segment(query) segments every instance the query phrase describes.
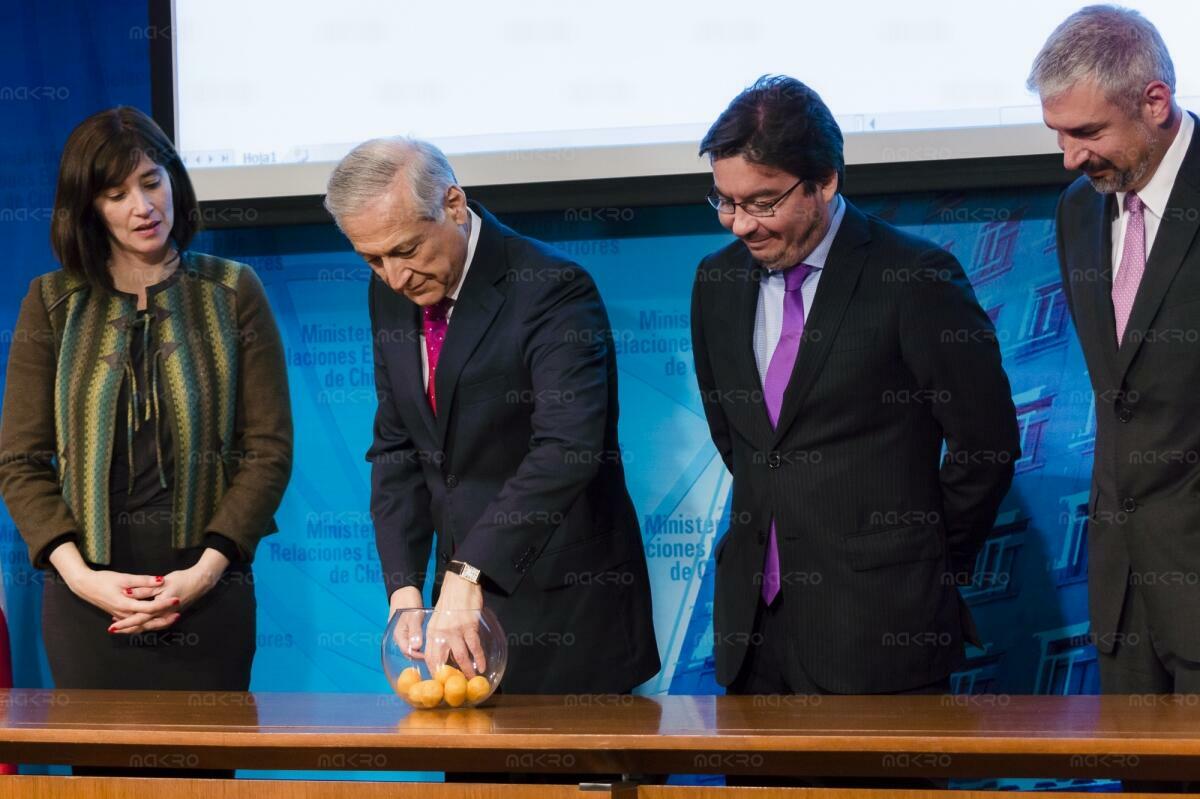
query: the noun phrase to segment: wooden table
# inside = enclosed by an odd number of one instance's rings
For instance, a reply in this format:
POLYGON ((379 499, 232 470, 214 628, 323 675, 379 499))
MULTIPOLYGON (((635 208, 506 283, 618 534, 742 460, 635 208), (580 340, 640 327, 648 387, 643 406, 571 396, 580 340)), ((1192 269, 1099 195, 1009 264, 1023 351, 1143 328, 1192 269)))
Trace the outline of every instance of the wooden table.
MULTIPOLYGON (((485 709, 414 711, 393 696, 330 694, 49 691, 0 691, 0 762, 138 767, 509 772, 552 774, 624 774, 707 773, 793 776, 1110 778, 1200 780, 1200 697, 1099 697, 973 696, 919 697, 503 696, 485 709)), ((305 784, 304 797, 556 797, 883 796, 904 796, 903 792, 722 789, 613 784, 595 787, 430 785, 333 782, 305 784)), ((180 780, 168 790, 164 780, 45 777, 0 778, 0 798, 35 787, 41 795, 146 796, 149 790, 164 796, 253 797, 296 796, 302 787, 291 782, 180 780)), ((930 792, 930 796, 968 796, 967 792, 930 792)))

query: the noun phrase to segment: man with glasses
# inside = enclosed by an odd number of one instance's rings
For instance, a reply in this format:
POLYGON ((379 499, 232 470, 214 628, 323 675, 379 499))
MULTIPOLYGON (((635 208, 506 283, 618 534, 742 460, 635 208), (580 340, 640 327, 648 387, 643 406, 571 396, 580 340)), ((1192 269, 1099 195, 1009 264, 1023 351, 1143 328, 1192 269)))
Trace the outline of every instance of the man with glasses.
POLYGON ((957 589, 971 582, 975 559, 1010 484, 1019 448, 1014 407, 992 327, 955 258, 931 242, 916 238, 856 209, 839 194, 844 168, 841 131, 817 94, 794 78, 764 77, 735 98, 706 134, 699 151, 712 161, 714 187, 708 199, 737 240, 700 262, 692 296, 692 334, 697 377, 712 438, 733 479, 729 529, 717 546, 714 612, 716 678, 734 694, 939 693, 949 690, 949 675, 964 662, 964 636, 974 629, 957 589))

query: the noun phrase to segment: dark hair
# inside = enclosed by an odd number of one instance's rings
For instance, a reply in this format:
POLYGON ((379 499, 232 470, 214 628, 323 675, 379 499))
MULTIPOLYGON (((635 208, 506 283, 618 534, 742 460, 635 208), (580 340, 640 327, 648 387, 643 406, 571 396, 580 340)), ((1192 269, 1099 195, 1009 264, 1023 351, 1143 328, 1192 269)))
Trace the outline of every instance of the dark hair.
POLYGON ((95 199, 105 190, 122 183, 131 173, 143 154, 165 169, 171 182, 174 210, 174 221, 170 236, 180 251, 185 250, 199 228, 200 216, 194 189, 178 154, 166 135, 150 117, 135 108, 119 106, 90 116, 72 131, 64 147, 60 163, 51 228, 51 247, 64 270, 98 285, 110 288, 114 285, 108 268, 111 246, 108 228, 95 207, 95 199))
POLYGON ((733 99, 704 136, 698 153, 714 160, 741 155, 749 162, 785 171, 804 181, 804 192, 810 194, 836 172, 839 190, 844 177, 843 136, 832 114, 817 93, 796 79, 782 75, 764 75, 733 99))

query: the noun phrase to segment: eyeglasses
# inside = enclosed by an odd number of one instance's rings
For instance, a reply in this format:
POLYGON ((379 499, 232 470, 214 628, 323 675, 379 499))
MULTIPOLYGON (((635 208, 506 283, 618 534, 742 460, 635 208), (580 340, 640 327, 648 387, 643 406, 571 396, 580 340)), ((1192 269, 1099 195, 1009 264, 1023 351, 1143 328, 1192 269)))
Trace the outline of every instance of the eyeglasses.
POLYGON ((739 205, 748 215, 756 217, 771 217, 775 215, 777 207, 798 187, 805 181, 801 178, 787 190, 777 197, 771 200, 767 200, 738 203, 721 196, 714 186, 708 193, 706 197, 709 204, 720 214, 731 215, 736 213, 736 209, 739 205))

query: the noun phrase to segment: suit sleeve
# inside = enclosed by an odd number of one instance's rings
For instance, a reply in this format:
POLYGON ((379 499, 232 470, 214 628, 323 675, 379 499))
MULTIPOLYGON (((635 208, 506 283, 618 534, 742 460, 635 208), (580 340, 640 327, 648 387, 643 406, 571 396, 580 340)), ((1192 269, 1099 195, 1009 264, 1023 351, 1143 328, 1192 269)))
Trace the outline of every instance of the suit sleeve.
POLYGON ((80 529, 62 496, 58 482, 58 456, 54 414, 56 362, 53 331, 41 296, 39 280, 35 279, 22 303, 10 347, 2 418, 0 422, 0 492, 17 529, 28 546, 31 560, 36 567, 45 568, 51 544, 58 545, 80 529))
POLYGON ((1074 320, 1076 314, 1073 300, 1072 287, 1067 268, 1067 259, 1065 247, 1065 239, 1063 234, 1064 226, 1063 220, 1067 189, 1058 197, 1055 218, 1056 255, 1060 272, 1062 289, 1068 310, 1074 320))
POLYGON ((999 506, 1010 486, 1019 452, 1019 435, 1009 382, 1003 368, 993 325, 978 303, 959 262, 951 255, 939 249, 923 252, 907 286, 910 292, 901 317, 901 346, 904 360, 931 401, 933 413, 941 427, 947 450, 939 473, 950 569, 957 585, 969 583, 977 554, 994 523, 999 506))
POLYGON ((382 290, 379 280, 373 276, 369 281, 368 302, 372 326, 374 373, 377 402, 372 444, 366 456, 371 465, 371 487, 370 506, 386 592, 389 598, 398 589, 410 586, 423 589, 434 529, 431 511, 431 496, 423 477, 420 454, 397 411, 393 390, 381 346, 390 341, 403 341, 402 330, 386 324, 377 305, 377 293, 382 290))
POLYGON ((250 268, 242 269, 238 284, 239 375, 237 389, 234 449, 239 461, 229 486, 206 529, 206 533, 220 535, 234 542, 244 560, 251 560, 261 538, 274 529, 272 519, 279 506, 291 475, 293 455, 293 429, 285 359, 282 341, 261 282, 250 268))
POLYGON ((514 474, 509 477, 455 553, 455 557, 474 566, 505 592, 512 593, 523 578, 523 565, 540 553, 575 501, 596 474, 605 455, 605 433, 609 417, 608 357, 611 344, 607 315, 592 279, 581 268, 565 265, 548 272, 563 276, 554 280, 539 278, 527 287, 535 294, 528 314, 525 351, 534 397, 529 448, 514 474))
POLYGON ((691 306, 691 322, 692 346, 696 376, 702 404, 710 431, 711 438, 727 468, 732 473, 732 446, 729 424, 719 400, 719 390, 713 375, 705 332, 705 321, 702 294, 708 261, 707 257, 699 266, 693 287, 691 306))

